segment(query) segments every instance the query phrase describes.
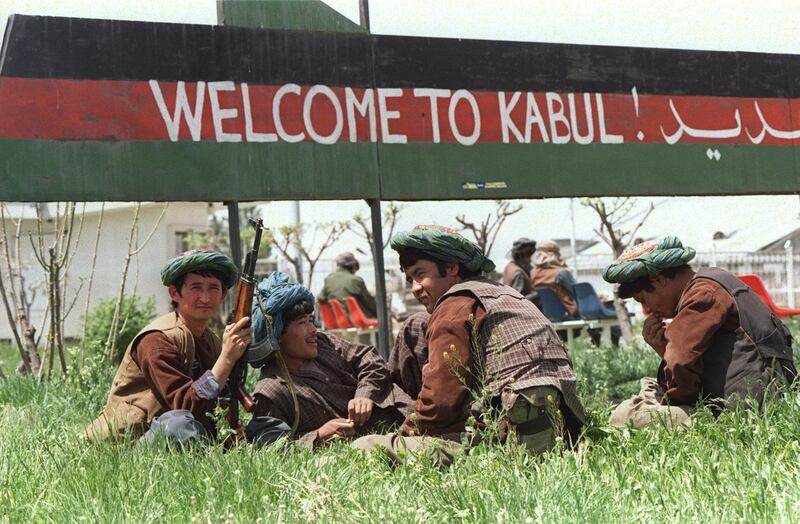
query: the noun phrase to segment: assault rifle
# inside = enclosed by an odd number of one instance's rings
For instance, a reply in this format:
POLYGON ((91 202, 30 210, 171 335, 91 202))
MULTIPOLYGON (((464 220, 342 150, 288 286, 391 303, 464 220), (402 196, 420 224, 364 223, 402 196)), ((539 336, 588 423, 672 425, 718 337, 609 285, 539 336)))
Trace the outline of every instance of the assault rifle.
MULTIPOLYGON (((257 344, 251 343, 230 374, 227 385, 229 402, 227 420, 231 428, 235 430, 240 426, 239 409, 239 403, 248 413, 254 409, 254 400, 244 388, 243 384, 246 378, 248 363, 255 367, 260 367, 275 350, 269 333, 257 344)), ((255 276, 255 268, 264 227, 261 219, 256 220, 250 219, 250 224, 255 228, 255 235, 251 250, 247 253, 238 285, 235 306, 230 320, 234 323, 245 317, 252 317, 252 308, 256 285, 255 276)))

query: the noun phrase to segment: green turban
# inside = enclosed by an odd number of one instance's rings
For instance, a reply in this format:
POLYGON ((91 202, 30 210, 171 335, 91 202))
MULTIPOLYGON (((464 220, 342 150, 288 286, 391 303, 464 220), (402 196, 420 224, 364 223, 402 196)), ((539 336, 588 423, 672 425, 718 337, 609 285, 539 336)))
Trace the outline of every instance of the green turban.
POLYGON ((391 248, 397 251, 407 248, 416 248, 442 261, 459 263, 471 271, 490 272, 495 269, 495 264, 485 256, 480 247, 466 239, 453 229, 437 225, 418 225, 412 230, 395 234, 391 240, 391 248))
POLYGON ((224 277, 222 284, 228 288, 234 287, 238 279, 238 271, 232 260, 226 255, 215 251, 204 249, 194 249, 179 254, 168 262, 161 270, 162 283, 166 286, 170 285, 179 277, 190 272, 213 270, 222 273, 224 277))
POLYGON ((603 275, 604 280, 611 283, 619 283, 630 282, 647 275, 655 274, 665 269, 684 265, 694 258, 695 250, 690 247, 684 247, 679 239, 674 236, 668 236, 660 239, 644 242, 627 249, 618 259, 616 263, 612 264, 605 269, 603 275))

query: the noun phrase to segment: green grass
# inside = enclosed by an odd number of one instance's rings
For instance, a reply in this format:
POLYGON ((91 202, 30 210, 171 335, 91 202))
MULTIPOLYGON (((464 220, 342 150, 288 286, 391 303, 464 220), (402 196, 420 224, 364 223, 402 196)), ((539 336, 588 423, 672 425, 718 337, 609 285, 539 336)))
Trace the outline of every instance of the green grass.
MULTIPOLYGON (((691 429, 673 434, 658 428, 639 432, 613 429, 606 422, 612 403, 638 390, 638 377, 653 374, 658 360, 648 349, 598 350, 579 348, 573 356, 590 418, 584 441, 578 452, 557 452, 536 459, 513 447, 482 446, 457 457, 453 466, 441 470, 422 458, 394 468, 377 455, 363 456, 341 444, 311 454, 305 451, 257 450, 245 445, 227 453, 218 447, 201 447, 184 453, 125 445, 88 446, 77 437, 81 428, 102 407, 113 370, 95 367, 69 380, 37 385, 34 380, 12 377, 0 387, 0 521, 23 522, 261 522, 572 522, 797 521, 800 507, 800 396, 792 394, 786 400, 769 404, 762 416, 745 413, 725 415, 716 421, 703 414, 691 429)), ((0 361, 6 370, 15 361, 8 348, 0 349, 0 361)))

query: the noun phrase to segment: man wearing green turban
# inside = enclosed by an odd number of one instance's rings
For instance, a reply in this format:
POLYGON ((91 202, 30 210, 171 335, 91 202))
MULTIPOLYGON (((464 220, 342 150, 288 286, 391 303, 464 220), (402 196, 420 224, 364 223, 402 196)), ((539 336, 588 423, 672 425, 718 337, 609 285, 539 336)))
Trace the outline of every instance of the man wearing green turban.
POLYGON ((220 390, 250 341, 250 319, 246 317, 235 324, 227 326, 221 341, 208 327, 211 320, 216 316, 229 288, 237 282, 238 272, 231 259, 224 254, 208 250, 196 249, 180 254, 166 264, 161 273, 163 283, 168 289, 173 311, 154 320, 137 335, 126 350, 112 385, 106 405, 99 417, 85 429, 86 436, 93 441, 124 437, 141 437, 145 441, 152 441, 157 433, 164 433, 169 440, 182 443, 200 435, 214 435, 217 429, 207 415, 216 405, 220 390))
POLYGON ((684 246, 677 237, 670 236, 636 245, 624 252, 615 263, 604 269, 604 280, 620 284, 618 293, 621 298, 634 298, 649 314, 644 323, 643 338, 663 358, 656 378, 642 378, 640 394, 619 405, 612 415, 611 424, 621 426, 631 423, 638 429, 660 420, 671 428, 691 423, 690 415, 698 403, 708 404, 716 414, 721 410, 761 404, 767 392, 792 381, 796 374, 792 358, 791 337, 783 323, 774 316, 760 298, 734 275, 719 268, 705 268, 695 272, 688 264, 696 254, 692 248, 684 246))
POLYGON ((362 449, 381 447, 397 458, 401 450, 457 448, 465 433, 495 423, 505 427, 508 422, 522 442, 533 452, 540 453, 552 448, 561 428, 567 440, 576 438, 584 416, 577 392, 570 358, 550 323, 531 302, 514 289, 484 277, 481 273, 493 271, 494 265, 479 247, 450 228, 432 225, 396 234, 391 241, 392 248, 398 252, 401 266, 415 296, 430 313, 426 333, 429 359, 422 372, 422 385, 415 403, 415 411, 406 418, 398 435, 370 436, 357 440, 353 445, 362 449), (553 413, 564 424, 554 429, 553 413))

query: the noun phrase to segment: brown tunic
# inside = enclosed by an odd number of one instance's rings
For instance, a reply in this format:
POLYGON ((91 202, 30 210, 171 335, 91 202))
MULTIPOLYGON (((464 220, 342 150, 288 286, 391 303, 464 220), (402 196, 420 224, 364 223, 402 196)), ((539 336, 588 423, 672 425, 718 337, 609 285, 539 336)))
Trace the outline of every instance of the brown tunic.
MULTIPOLYGON (((100 441, 111 438, 119 438, 125 435, 136 437, 146 432, 154 418, 173 408, 171 402, 176 398, 173 393, 183 391, 176 397, 186 399, 195 394, 211 399, 218 395, 219 387, 211 373, 207 372, 198 380, 192 379, 195 369, 195 338, 179 316, 173 312, 157 318, 140 331, 128 347, 113 380, 106 404, 99 416, 83 430, 85 434, 91 441, 100 441), (133 356, 138 345, 143 339, 155 333, 165 337, 150 340, 165 340, 169 343, 154 343, 153 346, 169 346, 166 355, 169 362, 162 367, 157 361, 156 351, 151 351, 150 370, 147 377, 133 356), (162 385, 160 394, 153 390, 150 385, 161 382, 154 377, 159 374, 170 375, 169 386, 162 385), (160 373, 153 373, 157 368, 160 373)), ((218 355, 221 349, 221 340, 207 328, 201 338, 205 346, 218 355)))
POLYGON ((561 302, 566 310, 573 316, 577 317, 579 313, 576 301, 571 291, 564 288, 556 283, 559 272, 566 269, 562 267, 535 267, 531 273, 531 280, 534 288, 543 287, 551 288, 561 302))
POLYGON ((209 431, 213 431, 213 424, 205 414, 214 410, 217 402, 216 398, 203 398, 194 384, 207 372, 211 370, 219 356, 219 349, 211 346, 202 339, 194 337, 195 355, 191 368, 187 368, 181 357, 181 350, 161 332, 152 332, 145 335, 131 351, 131 356, 142 371, 145 379, 164 410, 187 409, 209 431))
POLYGON ((739 315, 734 298, 718 283, 710 279, 702 278, 693 278, 687 285, 681 296, 676 315, 665 330, 667 345, 665 351, 661 355, 664 361, 663 385, 670 402, 677 404, 694 404, 700 395, 703 370, 703 354, 707 350, 712 339, 721 330, 733 333, 740 327, 739 315))
MULTIPOLYGON (((311 448, 317 443, 318 429, 327 422, 336 418, 347 418, 349 401, 357 397, 370 399, 374 404, 372 416, 366 425, 356 429, 359 434, 379 431, 382 426, 401 422, 406 414, 410 412, 413 401, 397 386, 391 383, 388 368, 373 347, 349 342, 321 332, 317 334, 318 354, 315 359, 304 362, 297 372, 290 373, 300 408, 300 415, 296 438, 301 446, 311 448)), ((292 426, 295 416, 294 402, 288 384, 274 359, 261 369, 261 377, 254 390, 256 405, 254 416, 268 415, 283 420, 292 426)))
MULTIPOLYGON (((477 413, 469 390, 475 388, 478 369, 473 361, 473 353, 483 360, 485 386, 494 398, 499 398, 504 391, 516 392, 535 386, 553 386, 562 393, 566 406, 579 421, 583 421, 583 410, 577 395, 574 375, 569 357, 550 323, 533 304, 511 288, 482 278, 475 278, 456 284, 438 301, 430 318, 427 333, 429 360, 423 371, 423 385, 415 404, 415 413, 405 421, 401 429, 403 433, 443 434, 463 431, 468 415, 477 413), (471 349, 470 314, 472 316, 477 336, 477 347, 471 349)), ((516 396, 510 395, 506 398, 512 403, 516 396)))

